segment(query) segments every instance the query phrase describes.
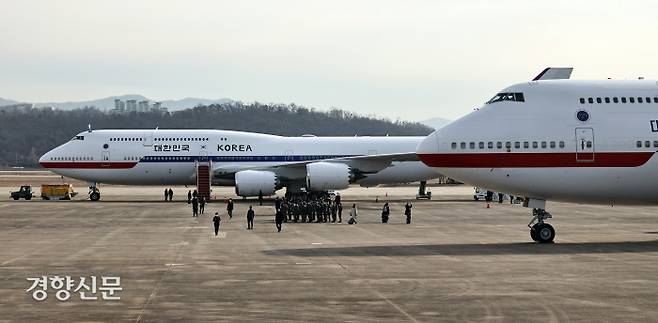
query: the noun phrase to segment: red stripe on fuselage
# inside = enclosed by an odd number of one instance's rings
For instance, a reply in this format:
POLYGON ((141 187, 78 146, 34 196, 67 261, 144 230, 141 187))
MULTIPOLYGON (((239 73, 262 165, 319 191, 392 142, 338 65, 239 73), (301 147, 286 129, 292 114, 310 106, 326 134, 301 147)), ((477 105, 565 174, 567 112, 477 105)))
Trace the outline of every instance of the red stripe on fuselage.
POLYGON ((643 165, 653 156, 654 152, 598 152, 593 154, 593 161, 592 154, 578 154, 579 161, 576 153, 456 153, 418 154, 418 157, 427 165, 431 167, 458 168, 525 168, 548 167, 637 167, 643 165))
POLYGON ((54 169, 56 168, 61 169, 127 169, 132 168, 137 165, 137 162, 77 162, 41 162, 40 165, 45 168, 54 169))

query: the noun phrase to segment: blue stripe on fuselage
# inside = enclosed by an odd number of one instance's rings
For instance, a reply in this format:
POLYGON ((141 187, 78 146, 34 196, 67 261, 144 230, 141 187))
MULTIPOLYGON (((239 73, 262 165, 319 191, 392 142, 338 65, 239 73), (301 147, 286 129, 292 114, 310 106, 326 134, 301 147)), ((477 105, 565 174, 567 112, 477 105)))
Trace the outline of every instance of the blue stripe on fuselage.
POLYGON ((360 155, 292 155, 288 156, 284 155, 256 156, 200 156, 196 155, 180 156, 173 155, 171 156, 146 156, 140 159, 141 164, 142 163, 173 162, 190 162, 201 161, 224 162, 296 162, 314 160, 320 160, 358 156, 360 155))

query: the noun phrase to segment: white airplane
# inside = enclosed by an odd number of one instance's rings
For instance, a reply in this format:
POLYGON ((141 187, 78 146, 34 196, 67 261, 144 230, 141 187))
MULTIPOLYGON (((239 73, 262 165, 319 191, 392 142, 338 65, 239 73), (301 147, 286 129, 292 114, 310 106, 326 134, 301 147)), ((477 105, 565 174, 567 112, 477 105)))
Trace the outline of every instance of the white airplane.
POLYGON ((41 166, 61 175, 90 182, 90 199, 94 201, 101 199, 97 183, 136 185, 196 185, 209 193, 210 185, 235 186, 238 196, 272 195, 276 190, 285 187, 291 192, 298 192, 303 188, 313 191, 337 190, 347 188, 350 183, 357 183, 363 186, 420 181, 438 177, 436 173, 417 159, 415 148, 424 137, 318 137, 307 135, 300 137, 286 137, 246 132, 215 130, 93 130, 89 130, 78 134, 69 141, 43 155, 39 161, 41 166))
POLYGON ((572 68, 546 70, 532 81, 516 84, 502 90, 480 108, 433 133, 418 145, 417 154, 422 161, 447 176, 476 186, 527 198, 524 205, 533 209, 533 219, 529 224, 532 239, 541 242, 552 242, 555 236, 555 229, 544 221, 552 217, 544 208, 547 200, 583 203, 618 204, 658 204, 658 158, 654 156, 658 148, 658 82, 646 80, 601 80, 597 81, 569 80, 572 68))

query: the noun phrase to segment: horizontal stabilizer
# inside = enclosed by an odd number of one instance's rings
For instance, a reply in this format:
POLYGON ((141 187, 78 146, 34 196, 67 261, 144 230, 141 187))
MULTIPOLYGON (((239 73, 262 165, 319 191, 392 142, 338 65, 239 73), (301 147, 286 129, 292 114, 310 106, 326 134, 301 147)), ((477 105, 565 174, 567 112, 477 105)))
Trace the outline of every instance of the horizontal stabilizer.
POLYGON ((533 79, 533 81, 542 80, 569 79, 573 70, 573 67, 561 68, 557 68, 549 67, 545 69, 533 79))

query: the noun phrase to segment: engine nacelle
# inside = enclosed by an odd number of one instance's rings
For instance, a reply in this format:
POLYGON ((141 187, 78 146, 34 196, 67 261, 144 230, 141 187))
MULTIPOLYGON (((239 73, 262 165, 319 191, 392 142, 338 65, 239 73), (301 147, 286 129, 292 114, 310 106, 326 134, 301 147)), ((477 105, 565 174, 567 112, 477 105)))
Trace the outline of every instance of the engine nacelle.
POLYGON ((348 187, 353 177, 352 172, 348 165, 341 163, 319 162, 306 164, 306 176, 307 188, 314 191, 324 191, 329 190, 344 189, 348 187))
POLYGON ((273 195, 279 186, 279 182, 275 173, 268 171, 262 171, 246 170, 244 171, 240 171, 235 174, 235 188, 237 196, 258 196, 260 192, 264 196, 273 195))

